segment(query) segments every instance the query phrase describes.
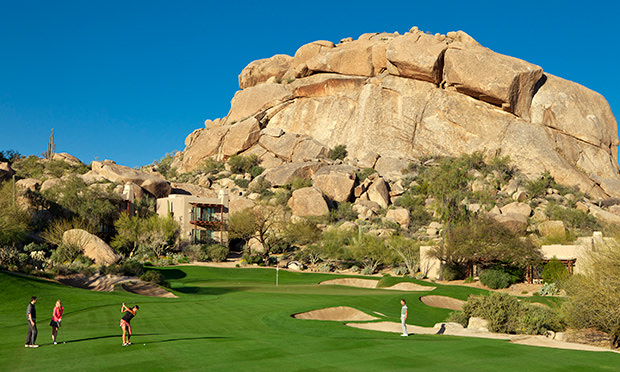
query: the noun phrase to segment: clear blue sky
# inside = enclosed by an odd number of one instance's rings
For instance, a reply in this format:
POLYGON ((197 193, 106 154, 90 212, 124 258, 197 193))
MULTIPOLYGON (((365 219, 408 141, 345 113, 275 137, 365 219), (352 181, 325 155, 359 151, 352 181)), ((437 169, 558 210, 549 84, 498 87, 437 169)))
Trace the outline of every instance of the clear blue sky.
POLYGON ((39 155, 45 150, 51 128, 55 128, 56 152, 69 152, 87 164, 96 159, 111 159, 121 164, 133 167, 148 164, 174 150, 184 150, 184 138, 195 129, 204 126, 204 120, 226 116, 230 101, 238 87, 238 75, 249 62, 281 53, 292 55, 302 44, 321 39, 337 42, 344 37, 356 37, 365 32, 406 32, 413 26, 432 33, 463 30, 494 51, 520 58, 540 66, 547 72, 579 83, 604 95, 617 116, 620 111, 620 71, 617 26, 620 15, 619 5, 615 1, 583 2, 564 1, 478 2, 456 1, 315 1, 309 2, 287 1, 258 2, 222 1, 76 1, 0 0, 0 150, 14 149, 24 155, 39 155))

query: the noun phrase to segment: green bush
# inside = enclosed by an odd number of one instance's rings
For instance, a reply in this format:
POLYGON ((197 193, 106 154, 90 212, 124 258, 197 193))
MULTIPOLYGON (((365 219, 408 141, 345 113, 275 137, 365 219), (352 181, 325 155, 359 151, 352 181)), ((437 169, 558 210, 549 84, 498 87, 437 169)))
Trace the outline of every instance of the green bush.
POLYGON ((459 265, 453 264, 449 264, 445 263, 447 264, 442 264, 440 270, 439 274, 442 279, 447 281, 451 281, 465 278, 465 271, 463 267, 459 265))
POLYGON ((210 244, 208 245, 206 244, 201 246, 202 260, 206 261, 221 262, 225 261, 227 257, 229 252, 229 248, 223 245, 219 244, 210 244))
POLYGON ((399 266, 395 268, 394 269, 393 271, 395 275, 400 275, 398 276, 406 275, 408 272, 409 271, 406 266, 399 266))
POLYGON ((544 283, 553 283, 560 284, 564 282, 568 279, 570 275, 566 266, 559 260, 554 256, 548 263, 544 265, 543 270, 541 275, 544 283))
POLYGON ((261 196, 266 196, 270 193, 271 183, 263 177, 258 177, 249 184, 248 190, 253 193, 257 193, 263 195, 261 196))
POLYGON ((163 284, 164 280, 163 281, 163 277, 160 272, 153 270, 149 270, 139 277, 143 281, 151 282, 157 284, 163 284))
POLYGON ((590 233, 601 228, 601 226, 595 217, 581 210, 564 207, 556 203, 550 202, 547 206, 545 213, 553 220, 560 220, 564 222, 567 227, 583 230, 585 232, 590 233))
POLYGON ((297 177, 295 177, 288 183, 283 186, 291 191, 294 191, 298 189, 312 186, 312 181, 309 179, 297 177))
POLYGON ((489 330, 493 332, 508 333, 537 334, 544 334, 547 330, 558 331, 563 329, 564 325, 557 313, 551 309, 544 308, 527 303, 521 303, 514 297, 507 294, 493 292, 486 296, 471 296, 463 306, 463 313, 468 317, 479 317, 489 321, 489 330))
POLYGON ((250 182, 249 180, 241 178, 242 179, 234 179, 234 183, 238 186, 242 188, 247 188, 250 182))
POLYGON ((541 296, 556 296, 560 294, 560 290, 556 284, 557 283, 550 282, 552 283, 544 283, 540 290, 536 293, 541 296))
POLYGON ((468 327, 469 317, 462 311, 455 311, 451 312, 446 320, 448 322, 452 322, 460 324, 464 327, 468 327))
POLYGON ((207 158, 204 162, 203 166, 202 171, 208 174, 214 174, 219 172, 225 169, 224 162, 214 160, 213 158, 207 158))
POLYGON ((245 252, 242 256, 242 261, 245 261, 247 265, 255 264, 262 265, 264 264, 263 257, 263 256, 256 254, 252 254, 248 252, 245 252))
POLYGON ((72 244, 60 244, 52 254, 51 257, 52 262, 60 264, 65 263, 69 263, 73 262, 82 251, 80 247, 76 245, 72 244))
POLYGON ((376 173, 376 170, 373 168, 366 168, 362 170, 357 172, 356 173, 357 177, 359 181, 359 182, 363 182, 367 177, 374 173, 376 173))
POLYGON ((330 210, 329 215, 329 219, 332 223, 340 221, 355 221, 357 218, 357 213, 353 209, 353 204, 349 202, 342 202, 338 204, 336 209, 330 210))
POLYGON ((328 157, 333 160, 342 160, 346 157, 348 153, 345 145, 338 145, 336 146, 330 150, 328 157))
POLYGON ((488 269, 483 271, 480 275, 480 282, 492 289, 496 289, 505 288, 509 287, 512 283, 510 274, 498 269, 488 269))
POLYGON ((121 274, 125 276, 139 276, 141 275, 145 272, 141 263, 135 260, 125 260, 127 261, 122 262, 120 266, 120 274, 121 274))
POLYGON ((239 174, 247 173, 251 173, 252 169, 255 168, 254 171, 258 176, 264 169, 258 166, 260 162, 258 155, 252 154, 247 156, 236 155, 232 155, 228 160, 228 165, 230 166, 231 172, 239 174))

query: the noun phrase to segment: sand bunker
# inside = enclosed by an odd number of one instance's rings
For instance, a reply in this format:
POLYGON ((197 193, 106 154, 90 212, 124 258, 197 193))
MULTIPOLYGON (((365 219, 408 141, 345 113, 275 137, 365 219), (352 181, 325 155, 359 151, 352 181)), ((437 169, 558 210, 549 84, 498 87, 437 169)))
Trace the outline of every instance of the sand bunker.
POLYGON ((429 286, 425 286, 409 282, 402 282, 394 285, 394 286, 382 288, 385 289, 391 290, 412 291, 431 291, 435 289, 436 287, 429 286))
POLYGON ((462 310, 462 307, 465 301, 460 300, 444 296, 431 295, 429 296, 424 296, 420 298, 423 303, 428 306, 441 308, 453 310, 462 310))
POLYGON ((297 319, 329 320, 330 321, 369 321, 378 319, 359 310, 345 306, 340 306, 338 307, 334 307, 294 314, 293 317, 297 319))
MULTIPOLYGON (((378 280, 367 279, 349 278, 339 278, 325 281, 318 283, 321 285, 337 285, 373 289, 377 288, 378 280)), ((401 282, 393 286, 381 288, 382 289, 394 290, 409 291, 430 291, 435 289, 436 287, 424 286, 409 282, 401 282)))
MULTIPOLYGON (((617 352, 611 349, 594 346, 557 341, 544 336, 520 335, 516 335, 493 333, 467 329, 456 323, 438 323, 432 328, 407 325, 408 334, 439 334, 455 336, 505 340, 517 344, 533 346, 572 350, 597 351, 608 351, 617 352)), ((394 333, 402 333, 401 323, 384 321, 386 322, 360 323, 346 323, 347 326, 355 328, 362 329, 394 333)))
POLYGON ((128 292, 146 296, 156 297, 171 298, 177 298, 177 296, 163 288, 151 283, 140 281, 135 282, 126 282, 121 284, 122 288, 128 292))
POLYGON ((348 286, 362 288, 376 288, 378 280, 365 279, 351 278, 339 278, 320 282, 319 285, 335 285, 348 286))
POLYGON ((95 291, 110 292, 114 290, 115 285, 121 285, 125 290, 129 292, 147 296, 171 298, 176 298, 177 296, 160 287, 155 284, 141 281, 134 277, 110 275, 95 275, 91 276, 77 275, 56 278, 60 283, 71 286, 95 291))

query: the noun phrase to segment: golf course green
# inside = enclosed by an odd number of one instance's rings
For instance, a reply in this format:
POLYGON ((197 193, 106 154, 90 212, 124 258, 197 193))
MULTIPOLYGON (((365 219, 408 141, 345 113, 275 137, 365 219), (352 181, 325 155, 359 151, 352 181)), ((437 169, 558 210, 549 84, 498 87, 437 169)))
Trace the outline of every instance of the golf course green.
MULTIPOLYGON (((431 293, 465 300, 469 294, 484 291, 465 287, 435 285, 433 292, 405 292, 381 289, 367 289, 317 284, 321 281, 343 276, 279 271, 279 286, 275 285, 275 269, 231 269, 189 266, 153 268, 161 272, 178 298, 147 297, 120 291, 102 293, 69 287, 50 281, 0 271, 1 304, 0 309, 0 371, 186 371, 455 371, 611 371, 620 369, 620 355, 610 352, 573 351, 512 344, 506 341, 437 335, 415 335, 405 338, 397 334, 357 329, 345 326, 342 322, 294 319, 291 314, 335 306, 349 306, 385 320, 399 322, 400 298, 406 298, 409 308, 408 323, 428 327, 445 320, 450 311, 424 305, 418 298, 431 293), (141 307, 133 321, 132 345, 123 348, 119 326, 121 303, 133 301, 141 307), (37 296, 38 349, 24 348, 27 329, 26 308, 31 296, 37 296), (65 309, 58 345, 52 345, 49 323, 56 299, 61 299, 65 309)), ((407 279, 424 285, 429 283, 407 279)))

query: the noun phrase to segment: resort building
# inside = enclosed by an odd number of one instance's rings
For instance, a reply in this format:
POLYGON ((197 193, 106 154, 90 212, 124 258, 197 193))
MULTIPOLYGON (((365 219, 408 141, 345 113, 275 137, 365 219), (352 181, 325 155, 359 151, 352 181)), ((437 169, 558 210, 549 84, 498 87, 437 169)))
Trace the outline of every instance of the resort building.
POLYGON ((172 194, 165 198, 161 198, 157 199, 157 213, 161 216, 172 216, 179 224, 181 228, 180 232, 182 240, 185 240, 195 244, 206 243, 213 243, 228 244, 227 230, 229 197, 225 190, 221 190, 218 194, 218 198, 205 198, 188 195, 176 194, 172 194))

